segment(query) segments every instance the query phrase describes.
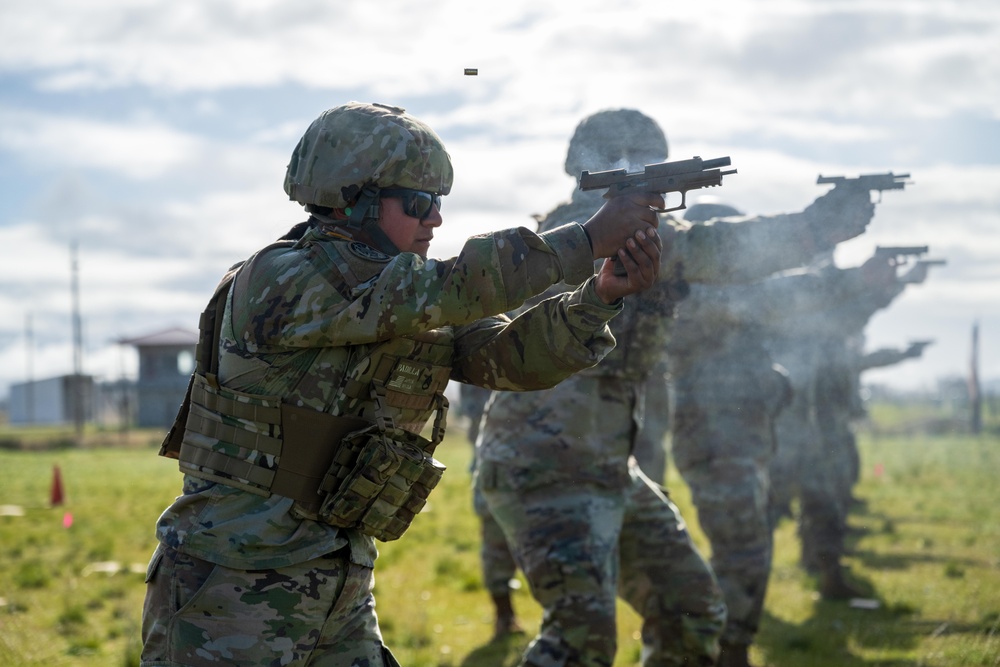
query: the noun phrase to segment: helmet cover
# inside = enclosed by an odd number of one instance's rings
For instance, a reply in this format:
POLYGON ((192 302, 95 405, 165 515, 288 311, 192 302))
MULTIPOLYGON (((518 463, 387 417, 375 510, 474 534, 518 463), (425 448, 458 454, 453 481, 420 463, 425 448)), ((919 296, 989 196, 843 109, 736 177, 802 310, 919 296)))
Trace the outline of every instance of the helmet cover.
POLYGON ((571 139, 565 163, 566 173, 576 178, 583 170, 596 171, 630 166, 633 171, 647 164, 665 161, 668 155, 668 145, 664 132, 653 119, 634 109, 612 109, 594 113, 580 122, 571 139))
POLYGON ((449 194, 453 180, 453 169, 451 160, 441 140, 429 126, 405 112, 402 108, 385 105, 351 102, 323 112, 308 128, 293 151, 286 173, 284 188, 290 199, 300 203, 335 208, 346 208, 352 205, 364 186, 373 186, 378 189, 395 187, 419 190, 444 195, 449 194))

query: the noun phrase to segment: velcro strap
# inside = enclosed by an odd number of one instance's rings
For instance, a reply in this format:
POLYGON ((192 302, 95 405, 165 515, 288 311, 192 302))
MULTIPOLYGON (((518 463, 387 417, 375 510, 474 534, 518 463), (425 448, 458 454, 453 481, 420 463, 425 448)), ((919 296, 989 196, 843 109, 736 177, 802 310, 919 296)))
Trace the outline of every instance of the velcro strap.
POLYGON ((216 480, 228 485, 234 486, 267 496, 276 472, 252 463, 196 444, 186 439, 181 445, 180 458, 180 470, 196 476, 216 480), (234 484, 234 481, 244 480, 250 484, 234 484), (204 470, 212 471, 205 475, 204 470))
POLYGON ((281 413, 279 406, 271 407, 261 404, 259 399, 241 401, 216 391, 208 386, 205 382, 196 381, 192 387, 192 402, 202 406, 209 411, 247 420, 275 425, 280 424, 281 413))
POLYGON ((187 422, 187 429, 206 437, 226 443, 230 443, 249 450, 253 450, 272 455, 279 456, 282 452, 282 440, 265 434, 253 432, 244 427, 231 425, 223 422, 217 414, 210 412, 198 404, 192 403, 187 422))
POLYGON ((379 359, 378 365, 372 375, 373 380, 377 383, 383 383, 387 382, 393 369, 400 360, 399 356, 385 355, 379 359))
POLYGON ((387 390, 385 393, 385 404, 391 407, 401 409, 426 410, 431 408, 434 403, 435 396, 431 395, 416 395, 387 390))
POLYGON ((348 397, 356 399, 368 396, 368 385, 370 384, 351 379, 344 383, 344 392, 348 397))
POLYGON ((344 390, 346 394, 352 398, 369 398, 371 389, 373 383, 380 386, 385 384, 400 358, 392 355, 385 355, 378 360, 378 364, 372 373, 370 381, 359 381, 355 379, 348 380, 345 384, 344 390))
MULTIPOLYGON (((403 409, 426 410, 434 406, 436 394, 413 394, 385 389, 384 394, 386 405, 394 408, 403 409)), ((353 398, 368 398, 370 384, 351 379, 345 385, 345 394, 353 398)))

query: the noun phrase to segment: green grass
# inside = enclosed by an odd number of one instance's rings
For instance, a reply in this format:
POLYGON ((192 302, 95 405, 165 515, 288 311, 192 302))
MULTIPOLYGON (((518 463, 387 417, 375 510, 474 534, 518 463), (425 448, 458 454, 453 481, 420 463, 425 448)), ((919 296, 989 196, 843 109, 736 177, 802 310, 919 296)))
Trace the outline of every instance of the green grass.
MULTIPOLYGON (((818 600, 814 583, 797 565, 798 547, 791 521, 781 525, 776 536, 776 554, 762 630, 750 656, 758 664, 779 667, 1000 665, 1000 488, 1000 437, 883 435, 891 430, 875 430, 862 434, 863 477, 856 494, 865 502, 852 513, 851 554, 846 560, 855 581, 872 588, 880 606, 872 610, 818 600)), ((180 476, 174 463, 158 457, 148 433, 133 446, 99 446, 41 451, 0 451, 0 504, 24 507, 25 516, 0 516, 0 666, 137 666, 144 566, 154 546, 153 525, 158 515, 180 490, 180 476), (60 466, 67 501, 63 507, 48 508, 53 466, 60 466), (72 514, 72 525, 64 527, 65 514, 72 514)), ((515 594, 514 603, 528 634, 491 644, 492 612, 479 574, 477 521, 472 511, 467 469, 470 449, 457 428, 438 450, 450 470, 425 511, 402 540, 382 545, 376 572, 376 600, 386 642, 406 667, 439 666, 488 667, 515 665, 541 614, 523 585, 515 594)), ((620 606, 618 667, 638 663, 638 617, 624 605, 620 606)), ((708 552, 685 486, 672 468, 667 482, 698 543, 708 552)))
POLYGON ((851 609, 847 605, 817 601, 810 593, 811 583, 797 567, 797 547, 792 524, 783 524, 777 537, 778 546, 767 603, 767 616, 755 654, 775 665, 1000 665, 1000 493, 995 482, 1000 466, 1000 437, 910 437, 862 438, 864 470, 857 494, 864 502, 851 515, 851 554, 846 560, 859 584, 871 586, 881 606, 876 610, 851 609))
POLYGON ((167 502, 177 494, 179 477, 173 464, 156 456, 153 448, 64 449, 41 452, 0 451, 0 505, 22 506, 25 515, 0 517, 0 665, 129 665, 126 655, 138 656, 135 645, 141 611, 144 566, 154 546, 153 523, 167 502), (49 508, 54 466, 60 469, 66 501, 62 507, 49 508))

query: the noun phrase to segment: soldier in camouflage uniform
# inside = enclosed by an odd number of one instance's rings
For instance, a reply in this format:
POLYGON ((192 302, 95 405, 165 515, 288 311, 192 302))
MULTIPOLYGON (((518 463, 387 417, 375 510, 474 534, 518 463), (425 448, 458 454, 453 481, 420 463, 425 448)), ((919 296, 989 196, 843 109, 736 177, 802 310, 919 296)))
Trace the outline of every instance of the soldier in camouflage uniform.
MULTIPOLYGON (((849 508, 861 502, 853 495, 854 488, 860 479, 860 458, 854 428, 856 422, 867 416, 861 395, 860 376, 867 369, 897 364, 904 360, 920 357, 927 342, 912 343, 907 349, 893 349, 887 348, 868 353, 862 352, 863 332, 856 331, 847 335, 841 340, 835 339, 827 340, 824 348, 826 356, 823 371, 818 375, 817 395, 820 402, 817 411, 824 437, 830 444, 831 457, 827 460, 838 465, 841 471, 839 477, 842 481, 840 492, 842 506, 849 508)), ((808 562, 810 569, 816 571, 815 562, 808 562)))
MULTIPOLYGON (((767 488, 766 463, 772 449, 771 416, 782 407, 786 392, 780 371, 761 349, 756 328, 739 315, 754 308, 742 308, 748 301, 738 302, 737 287, 692 284, 690 295, 678 312, 667 348, 674 395, 671 441, 673 461, 690 489, 700 525, 711 545, 711 564, 727 604, 727 622, 720 641, 720 665, 747 665, 747 650, 758 628, 771 560, 771 534, 766 524, 767 488)), ((683 213, 686 221, 696 225, 712 219, 743 215, 739 210, 725 205, 698 203, 683 213)))
POLYGON ((403 533, 444 470, 431 454, 443 435, 448 379, 505 391, 545 388, 600 360, 614 343, 606 323, 621 310, 621 297, 654 283, 660 253, 654 208, 663 208, 662 196, 638 195, 607 206, 583 224, 573 223, 539 235, 521 227, 469 238, 458 258, 437 260, 425 257, 434 231, 442 223, 440 197, 451 191, 452 164, 438 136, 425 124, 393 106, 350 103, 324 112, 307 130, 292 154, 284 186, 290 198, 304 205, 311 216, 276 243, 262 249, 227 274, 202 317, 197 367, 179 417, 160 453, 177 458, 184 477, 183 493, 160 517, 155 530, 159 543, 149 563, 142 629, 144 666, 270 665, 377 666, 398 664, 382 643, 372 596, 375 539, 394 540, 403 533), (511 319, 501 314, 559 281, 580 286, 511 319), (594 260, 619 253, 629 275, 616 277, 610 261, 594 276, 594 260), (431 440, 418 435, 435 415, 431 440))
POLYGON ((830 306, 815 314, 803 317, 771 318, 768 345, 776 359, 788 369, 793 388, 793 401, 776 420, 777 450, 771 462, 771 527, 782 517, 791 515, 792 499, 799 499, 798 533, 801 541, 803 566, 818 577, 818 589, 823 598, 834 600, 862 596, 865 592, 848 581, 841 561, 844 554, 853 470, 857 466, 849 415, 854 385, 842 372, 843 364, 849 363, 847 341, 861 332, 872 315, 888 305, 916 275, 898 279, 892 259, 875 256, 862 267, 869 279, 869 289, 850 300, 828 299, 830 289, 848 269, 837 269, 829 256, 821 260, 811 269, 820 281, 814 293, 816 300, 830 306))
MULTIPOLYGON (((645 383, 666 342, 675 304, 684 296, 683 281, 740 282, 796 265, 821 249, 862 232, 873 212, 868 198, 827 194, 800 214, 762 218, 742 223, 692 227, 668 217, 658 227, 672 245, 673 260, 661 266, 659 283, 639 298, 626 298, 623 314, 612 323, 618 346, 600 364, 545 391, 494 394, 480 432, 476 482, 505 533, 536 600, 545 608, 542 626, 522 658, 522 664, 540 667, 606 667, 613 663, 616 650, 615 604, 618 594, 643 617, 643 663, 648 667, 713 664, 719 655, 718 639, 725 623, 725 605, 711 569, 693 545, 682 516, 663 490, 642 473, 632 455, 637 430, 643 421, 645 383)), ((666 157, 666 138, 654 121, 634 110, 603 111, 582 121, 570 143, 566 172, 627 166, 631 168, 666 157)), ((590 214, 602 201, 600 193, 575 191, 572 200, 542 218, 541 230, 590 214)))
MULTIPOLYGON (((921 283, 926 279, 929 265, 918 262, 894 279, 881 292, 849 303, 845 311, 835 311, 836 325, 829 328, 826 335, 817 337, 819 367, 816 374, 816 413, 819 430, 828 453, 827 462, 838 469, 838 506, 843 508, 846 534, 846 513, 855 502, 853 490, 860 478, 860 458, 853 424, 864 414, 860 396, 860 375, 867 364, 886 365, 921 355, 924 346, 917 344, 905 351, 885 350, 866 359, 860 349, 867 324, 876 312, 885 308, 902 293, 907 285, 921 283)), ((814 544, 803 542, 804 563, 814 572, 822 569, 815 556, 814 544)))
POLYGON ((876 368, 882 368, 898 364, 909 359, 920 358, 927 346, 933 343, 933 341, 913 341, 905 348, 882 348, 868 352, 863 352, 864 335, 849 339, 849 347, 857 358, 857 363, 853 365, 852 370, 853 383, 855 390, 851 393, 855 400, 851 413, 854 418, 862 418, 866 414, 863 401, 860 395, 860 375, 866 371, 876 368))
MULTIPOLYGON (((895 365, 907 360, 921 358, 927 346, 933 344, 933 340, 912 341, 904 348, 888 347, 864 352, 865 336, 862 334, 848 338, 847 346, 852 359, 850 367, 850 382, 853 388, 850 393, 850 404, 846 411, 851 422, 858 422, 867 419, 868 415, 865 398, 862 391, 861 376, 866 371, 895 365)), ((852 478, 856 484, 860 477, 859 462, 856 457, 852 469, 852 478)))
POLYGON ((667 438, 670 433, 671 395, 671 383, 665 351, 663 357, 659 360, 647 379, 644 389, 645 407, 642 424, 638 425, 633 454, 641 470, 654 482, 663 486, 666 480, 667 458, 667 438))
POLYGON ((926 346, 934 341, 914 341, 905 348, 882 348, 867 353, 863 351, 864 334, 849 336, 846 343, 848 364, 840 369, 844 376, 842 382, 844 387, 850 386, 840 405, 840 417, 843 423, 845 462, 848 470, 847 477, 850 485, 845 494, 845 504, 851 506, 863 502, 854 496, 853 488, 860 480, 861 463, 854 430, 854 424, 867 418, 867 411, 861 393, 861 375, 867 370, 894 365, 906 360, 921 357, 926 346))
MULTIPOLYGON (((844 272, 834 286, 809 273, 787 272, 752 284, 730 285, 691 284, 691 294, 679 309, 667 348, 674 391, 672 450, 675 466, 689 485, 700 525, 712 545, 711 564, 725 596, 729 616, 721 641, 720 667, 749 666, 748 649, 759 627, 771 564, 772 536, 768 512, 769 487, 768 470, 775 447, 774 420, 792 396, 787 374, 766 349, 767 322, 815 312, 835 300, 843 302, 869 290, 868 283, 861 271, 844 272), (827 287, 823 301, 814 298, 816 288, 827 287)), ((696 204, 684 214, 686 221, 703 222, 700 215, 719 215, 735 221, 738 210, 716 204, 713 211, 696 204)))
MULTIPOLYGON (((668 459, 667 453, 673 444, 665 442, 671 434, 672 427, 671 420, 673 397, 672 382, 666 348, 664 354, 650 374, 644 390, 645 400, 644 419, 637 432, 633 454, 642 471, 653 481, 664 485, 668 459)), ((698 198, 698 202, 685 210, 684 219, 689 222, 704 221, 713 218, 740 214, 737 210, 729 206, 716 203, 717 197, 710 195, 703 195, 698 198)))
MULTIPOLYGON (((516 565, 502 530, 490 512, 486 502, 477 486, 473 485, 473 508, 480 522, 480 559, 483 582, 490 596, 494 611, 494 640, 508 634, 522 632, 513 607, 510 584, 516 573, 516 565)), ((470 469, 474 471, 476 467, 475 446, 483 413, 492 392, 487 389, 463 383, 460 387, 460 411, 469 421, 467 436, 473 447, 473 456, 470 469)))

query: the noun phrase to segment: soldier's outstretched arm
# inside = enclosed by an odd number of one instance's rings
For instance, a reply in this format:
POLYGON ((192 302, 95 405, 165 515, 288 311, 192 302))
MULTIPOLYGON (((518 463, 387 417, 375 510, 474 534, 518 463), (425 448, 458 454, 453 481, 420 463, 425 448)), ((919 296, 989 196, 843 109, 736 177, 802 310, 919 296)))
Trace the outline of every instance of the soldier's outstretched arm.
POLYGON ((837 187, 819 197, 803 211, 803 216, 818 245, 823 249, 831 248, 837 244, 855 237, 863 233, 874 216, 874 205, 867 189, 837 187))

